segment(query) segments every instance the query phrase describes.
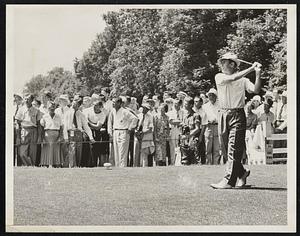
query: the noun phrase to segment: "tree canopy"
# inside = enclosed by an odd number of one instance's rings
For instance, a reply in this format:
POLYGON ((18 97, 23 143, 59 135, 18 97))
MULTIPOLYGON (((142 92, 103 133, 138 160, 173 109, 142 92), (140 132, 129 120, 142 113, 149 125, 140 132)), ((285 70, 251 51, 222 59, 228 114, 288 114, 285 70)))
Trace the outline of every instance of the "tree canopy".
MULTIPOLYGON (((27 85, 27 91, 38 93, 45 88, 52 89, 54 94, 63 93, 71 94, 80 91, 87 94, 97 87, 110 87, 113 93, 117 95, 125 94, 135 96, 139 99, 145 94, 153 94, 160 93, 166 90, 175 93, 181 90, 193 95, 204 92, 215 86, 214 76, 218 71, 217 60, 221 54, 228 51, 236 53, 239 58, 252 62, 257 61, 263 64, 264 87, 269 88, 277 87, 286 90, 287 46, 287 11, 280 9, 255 9, 251 10, 233 9, 124 9, 117 12, 108 12, 102 16, 106 23, 105 31, 99 33, 81 58, 74 58, 74 74, 61 68, 55 68, 46 75, 39 75, 33 78, 27 85)), ((241 70, 246 65, 241 64, 241 70)))

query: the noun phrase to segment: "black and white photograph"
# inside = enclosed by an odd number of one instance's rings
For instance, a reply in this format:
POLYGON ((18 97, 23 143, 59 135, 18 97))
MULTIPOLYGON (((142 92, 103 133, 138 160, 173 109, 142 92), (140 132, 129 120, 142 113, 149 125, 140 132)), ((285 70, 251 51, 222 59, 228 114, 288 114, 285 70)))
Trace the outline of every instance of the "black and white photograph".
POLYGON ((296 4, 286 4, 144 5, 88 5, 6 4, 6 137, 5 164, 6 178, 6 232, 296 232, 296 68, 296 4))

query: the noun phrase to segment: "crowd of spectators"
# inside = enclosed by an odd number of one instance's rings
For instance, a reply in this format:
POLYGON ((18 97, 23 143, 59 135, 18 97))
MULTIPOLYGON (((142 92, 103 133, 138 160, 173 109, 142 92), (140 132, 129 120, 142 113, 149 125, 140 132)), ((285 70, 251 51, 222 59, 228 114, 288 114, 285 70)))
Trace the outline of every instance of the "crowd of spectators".
MULTIPOLYGON (((157 94, 153 96, 145 95, 139 104, 137 98, 128 96, 110 96, 109 88, 104 88, 98 93, 94 93, 90 96, 83 96, 75 93, 71 102, 68 95, 62 94, 54 98, 49 91, 44 92, 40 100, 29 94, 22 95, 14 94, 14 166, 66 167, 92 167, 103 166, 106 162, 118 167, 138 167, 172 165, 188 165, 193 164, 206 165, 224 164, 227 158, 222 154, 218 131, 218 114, 219 106, 217 89, 211 88, 206 94, 202 93, 192 97, 182 91, 173 95, 166 91, 161 95, 157 94)), ((246 145, 243 161, 245 163, 251 159, 251 149, 255 148, 259 150, 264 148, 264 137, 272 133, 287 133, 287 92, 276 89, 272 91, 268 91, 262 96, 256 95, 246 103, 245 110, 247 120, 246 145)))

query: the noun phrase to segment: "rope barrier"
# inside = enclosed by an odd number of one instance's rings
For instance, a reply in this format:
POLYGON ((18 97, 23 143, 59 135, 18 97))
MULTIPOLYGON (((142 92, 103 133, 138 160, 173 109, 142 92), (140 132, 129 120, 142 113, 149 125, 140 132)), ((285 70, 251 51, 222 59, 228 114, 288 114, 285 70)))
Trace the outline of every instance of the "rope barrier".
MULTIPOLYGON (((14 144, 14 146, 18 146, 34 144, 55 144, 72 143, 87 143, 91 144, 102 143, 113 143, 113 141, 111 140, 107 141, 93 141, 95 142, 89 141, 66 141, 50 142, 34 142, 24 143, 14 144)), ((158 141, 148 139, 150 140, 142 140, 138 143, 147 142, 153 141, 154 143, 158 141)), ((176 141, 183 140, 181 139, 164 139, 167 141, 175 140, 176 141)), ((136 141, 130 141, 130 143, 134 142, 138 142, 136 141)))

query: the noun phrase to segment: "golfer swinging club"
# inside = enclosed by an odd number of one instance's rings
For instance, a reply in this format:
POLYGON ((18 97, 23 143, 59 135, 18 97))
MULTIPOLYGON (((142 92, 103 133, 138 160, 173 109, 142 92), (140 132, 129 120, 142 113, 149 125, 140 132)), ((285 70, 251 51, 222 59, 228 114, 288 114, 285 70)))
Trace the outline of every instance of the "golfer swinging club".
POLYGON ((211 187, 217 189, 243 188, 246 184, 246 180, 250 173, 250 170, 246 170, 242 165, 241 160, 245 146, 246 118, 244 110, 245 102, 245 89, 250 93, 259 93, 261 86, 260 73, 261 64, 257 62, 254 62, 251 67, 239 72, 238 69, 240 62, 236 55, 231 53, 225 53, 218 61, 218 63, 221 68, 222 73, 218 73, 215 77, 216 86, 217 86, 220 110, 218 125, 218 131, 220 139, 220 143, 223 151, 228 160, 226 164, 225 176, 218 184, 211 184, 211 187), (251 83, 250 80, 244 77, 245 76, 255 70, 256 77, 255 84, 251 83))

